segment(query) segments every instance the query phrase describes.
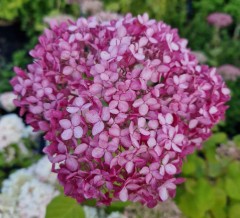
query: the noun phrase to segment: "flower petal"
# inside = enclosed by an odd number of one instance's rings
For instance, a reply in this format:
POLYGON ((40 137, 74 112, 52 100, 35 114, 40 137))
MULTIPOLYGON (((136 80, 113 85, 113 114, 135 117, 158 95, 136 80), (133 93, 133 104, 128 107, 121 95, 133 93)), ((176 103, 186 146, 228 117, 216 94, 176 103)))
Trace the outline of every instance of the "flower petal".
POLYGON ((82 127, 78 126, 74 128, 74 137, 78 139, 82 137, 83 133, 83 131, 82 127))
POLYGON ((72 129, 67 129, 63 131, 61 135, 62 139, 64 140, 68 140, 72 138, 73 134, 73 133, 72 129))
POLYGON ((69 129, 71 126, 71 122, 67 119, 63 119, 59 121, 60 126, 64 129, 69 129))
POLYGON ((169 195, 167 190, 166 187, 163 186, 159 188, 159 195, 162 201, 166 201, 168 199, 169 195))
POLYGON ((104 123, 101 121, 100 121, 95 124, 94 125, 92 131, 92 133, 94 136, 103 131, 104 127, 104 123))
POLYGON ((99 158, 103 157, 104 153, 104 149, 97 147, 93 149, 92 152, 92 156, 95 158, 99 158))
POLYGON ((128 191, 125 187, 120 191, 119 195, 119 199, 123 202, 126 202, 128 199, 128 191))

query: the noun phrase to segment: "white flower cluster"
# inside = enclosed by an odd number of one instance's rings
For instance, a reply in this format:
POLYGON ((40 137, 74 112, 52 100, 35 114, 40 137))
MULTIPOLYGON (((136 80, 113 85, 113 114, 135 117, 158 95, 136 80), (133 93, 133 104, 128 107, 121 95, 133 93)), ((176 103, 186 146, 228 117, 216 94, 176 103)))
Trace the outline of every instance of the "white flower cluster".
POLYGON ((32 132, 32 127, 31 129, 27 126, 24 125, 23 121, 20 117, 15 114, 8 114, 1 117, 0 118, 0 152, 6 147, 11 144, 18 144, 20 149, 23 153, 27 151, 24 151, 24 148, 25 149, 23 145, 21 145, 21 140, 22 138, 31 136, 32 132))
POLYGON ((0 95, 0 104, 1 108, 2 108, 8 112, 10 112, 16 109, 16 107, 13 102, 13 100, 17 98, 17 96, 12 92, 6 92, 0 95))
POLYGON ((117 212, 112 212, 111 214, 107 215, 104 210, 105 209, 95 208, 96 207, 83 206, 84 211, 85 213, 85 217, 88 218, 128 218, 121 213, 117 212))
POLYGON ((56 176, 51 172, 51 168, 49 162, 46 157, 44 157, 29 168, 25 169, 21 169, 10 175, 10 177, 3 182, 2 187, 2 192, 0 195, 0 218, 44 218, 46 213, 46 208, 53 198, 59 194, 54 184, 56 183, 56 176), (11 199, 11 201, 8 200, 11 199))

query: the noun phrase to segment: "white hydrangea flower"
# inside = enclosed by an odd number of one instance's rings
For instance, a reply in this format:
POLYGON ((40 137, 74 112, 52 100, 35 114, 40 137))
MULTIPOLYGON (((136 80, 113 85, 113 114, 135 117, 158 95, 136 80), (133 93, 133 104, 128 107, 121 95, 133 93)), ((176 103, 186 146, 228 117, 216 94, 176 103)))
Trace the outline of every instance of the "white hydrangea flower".
POLYGON ((56 184, 57 180, 57 176, 56 174, 51 172, 52 165, 51 164, 47 157, 48 156, 44 156, 44 157, 40 159, 37 163, 33 165, 29 168, 32 172, 40 181, 52 184, 56 184))
POLYGON ((27 169, 21 169, 11 174, 9 178, 3 181, 2 186, 2 193, 7 195, 14 199, 16 199, 19 195, 21 191, 21 187, 28 181, 32 178, 32 176, 31 172, 27 169))
POLYGON ((16 109, 16 107, 13 102, 13 100, 17 98, 17 96, 12 92, 6 92, 0 95, 0 103, 2 108, 7 111, 10 112, 16 109))
POLYGON ((54 187, 49 184, 44 183, 34 178, 24 184, 21 188, 21 191, 18 197, 18 201, 17 214, 19 214, 20 218, 44 218, 46 214, 46 210, 47 206, 55 196, 57 196, 59 193, 54 187))
POLYGON ((16 202, 10 197, 8 195, 0 194, 0 218, 19 218, 19 216, 17 216, 15 210, 16 206, 16 202))
POLYGON ((18 143, 20 140, 22 138, 25 127, 24 123, 23 123, 22 119, 15 114, 9 114, 2 116, 0 119, 0 151, 4 148, 13 143, 18 143))
POLYGON ((109 218, 128 218, 122 214, 123 213, 117 212, 112 212, 111 214, 106 217, 109 218))
POLYGON ((99 218, 97 213, 97 209, 93 207, 85 206, 83 206, 84 211, 85 215, 86 218, 99 218))

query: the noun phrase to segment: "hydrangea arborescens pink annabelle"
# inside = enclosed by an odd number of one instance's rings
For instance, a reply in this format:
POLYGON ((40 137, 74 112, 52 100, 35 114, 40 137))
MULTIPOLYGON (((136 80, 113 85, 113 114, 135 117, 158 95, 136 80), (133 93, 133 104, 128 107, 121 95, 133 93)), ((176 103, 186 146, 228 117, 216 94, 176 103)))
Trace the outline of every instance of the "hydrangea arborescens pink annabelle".
POLYGON ((53 169, 58 175, 58 179, 64 188, 65 194, 74 198, 79 202, 89 199, 96 199, 99 205, 108 204, 115 200, 128 201, 137 201, 150 207, 154 207, 159 202, 175 196, 176 185, 182 180, 175 176, 181 171, 183 159, 196 148, 201 147, 202 142, 208 138, 211 133, 210 129, 223 117, 226 109, 225 103, 229 98, 229 91, 215 69, 199 65, 195 57, 186 46, 187 40, 179 38, 177 31, 164 23, 149 19, 147 13, 142 16, 134 17, 127 15, 121 19, 100 23, 93 17, 88 19, 80 18, 75 22, 63 23, 47 29, 39 39, 39 44, 29 53, 34 59, 33 64, 28 65, 28 69, 24 71, 16 67, 15 71, 17 75, 11 82, 18 97, 15 101, 16 105, 21 107, 21 114, 27 113, 27 123, 32 125, 35 130, 41 130, 46 133, 45 138, 52 143, 44 150, 53 165, 53 169))

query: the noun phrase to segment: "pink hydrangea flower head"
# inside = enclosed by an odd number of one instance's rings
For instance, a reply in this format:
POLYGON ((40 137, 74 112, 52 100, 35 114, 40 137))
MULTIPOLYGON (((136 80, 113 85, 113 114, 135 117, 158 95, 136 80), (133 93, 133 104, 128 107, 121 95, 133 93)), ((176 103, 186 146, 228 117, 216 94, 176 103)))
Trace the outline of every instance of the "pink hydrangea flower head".
POLYGON ((223 28, 228 26, 232 24, 233 21, 231 15, 225 13, 215 12, 216 13, 211 13, 207 18, 208 23, 219 28, 223 28))
POLYGON ((15 102, 21 109, 21 114, 26 113, 26 121, 36 130, 41 130, 45 132, 45 138, 52 143, 44 149, 53 165, 53 171, 58 174, 58 180, 64 188, 65 194, 74 198, 79 202, 89 199, 96 199, 99 205, 107 205, 116 200, 140 202, 152 208, 160 201, 164 201, 175 195, 176 187, 182 180, 176 177, 181 171, 183 159, 196 148, 200 148, 203 142, 210 136, 212 127, 223 117, 227 107, 225 103, 229 100, 229 90, 214 68, 199 65, 195 57, 187 47, 187 41, 180 38, 176 30, 164 23, 149 19, 147 14, 133 17, 129 14, 124 17, 114 20, 101 22, 93 17, 88 19, 80 18, 75 22, 62 23, 52 27, 39 37, 39 42, 30 53, 34 59, 34 63, 28 66, 27 70, 15 68, 16 75, 11 82, 18 97, 15 102))

